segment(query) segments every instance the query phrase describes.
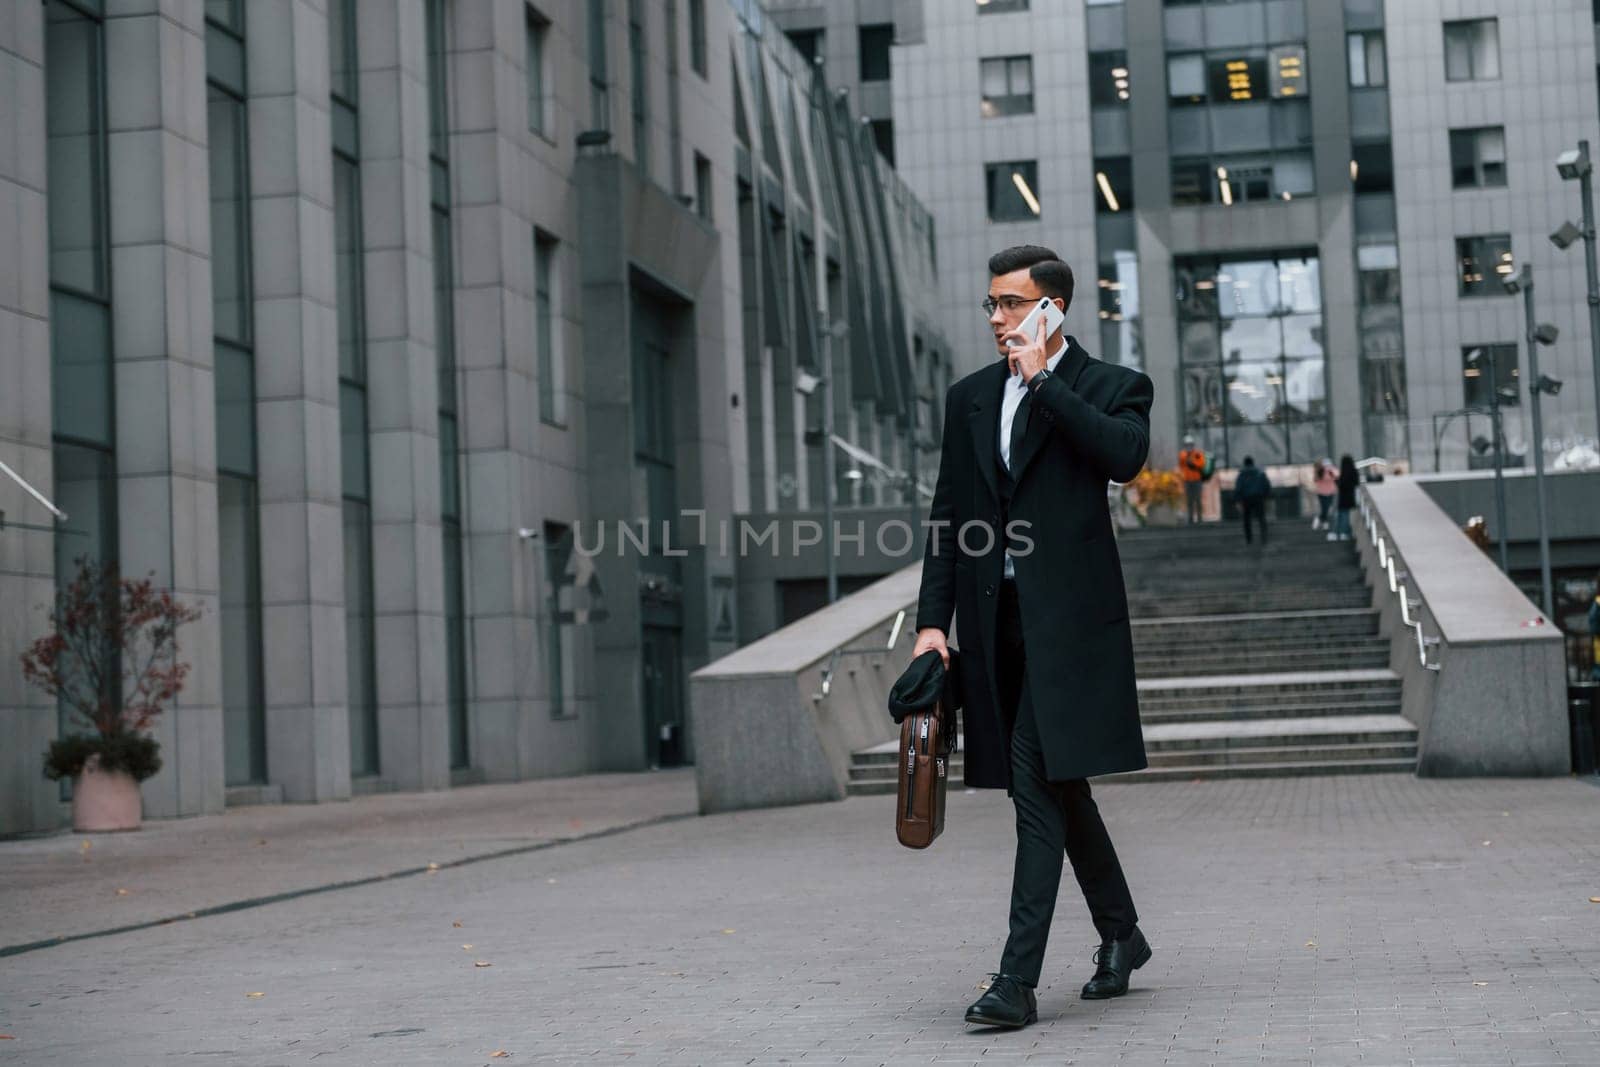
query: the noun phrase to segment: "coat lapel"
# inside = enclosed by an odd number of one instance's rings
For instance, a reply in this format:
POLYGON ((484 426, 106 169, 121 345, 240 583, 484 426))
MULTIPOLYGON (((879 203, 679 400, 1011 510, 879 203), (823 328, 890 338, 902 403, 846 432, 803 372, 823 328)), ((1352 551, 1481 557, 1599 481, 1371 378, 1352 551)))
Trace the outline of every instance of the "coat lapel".
POLYGON ((978 470, 995 500, 1000 500, 994 465, 998 462, 998 437, 1002 390, 1008 370, 1007 360, 1001 359, 993 363, 980 381, 968 414, 968 422, 972 436, 978 470))
MULTIPOLYGON (((1012 458, 1011 472, 1014 482, 1019 483, 1030 462, 1042 446, 1050 431, 1049 423, 1037 409, 1031 411, 1028 423, 1016 454, 1012 458)), ((1088 353, 1069 335, 1065 337, 1066 349, 1053 373, 1070 387, 1074 387, 1088 359, 1088 353)))

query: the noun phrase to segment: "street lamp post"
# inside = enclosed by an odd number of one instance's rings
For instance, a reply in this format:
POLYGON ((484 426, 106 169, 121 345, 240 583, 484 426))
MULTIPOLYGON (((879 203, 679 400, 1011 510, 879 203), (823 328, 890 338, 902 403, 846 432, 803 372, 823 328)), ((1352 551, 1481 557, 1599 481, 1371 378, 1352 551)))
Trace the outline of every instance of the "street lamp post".
POLYGON ((1547 617, 1553 620, 1554 616, 1544 475, 1541 397, 1546 391, 1552 395, 1560 389, 1560 383, 1540 375, 1538 367, 1538 349, 1541 344, 1553 344, 1558 334, 1557 328, 1549 324, 1538 324, 1534 307, 1532 264, 1524 262, 1519 275, 1505 279, 1504 286, 1509 293, 1521 293, 1523 297, 1530 380, 1529 384, 1532 424, 1532 447, 1535 469, 1537 526, 1540 561, 1542 607, 1547 617))
POLYGON ((1496 536, 1499 564, 1502 572, 1509 575, 1507 528, 1507 512, 1503 465, 1503 434, 1500 407, 1500 388, 1493 346, 1485 345, 1477 351, 1487 353, 1489 381, 1491 428, 1493 439, 1495 492, 1496 504, 1496 536))
POLYGON ((1600 449, 1600 274, 1597 270, 1596 251, 1596 230, 1593 199, 1592 166, 1588 140, 1580 140, 1576 149, 1563 152, 1557 159, 1557 171, 1564 180, 1577 180, 1580 185, 1582 225, 1577 235, 1568 221, 1550 237, 1558 248, 1566 249, 1579 234, 1584 240, 1593 381, 1595 395, 1596 447, 1600 449))

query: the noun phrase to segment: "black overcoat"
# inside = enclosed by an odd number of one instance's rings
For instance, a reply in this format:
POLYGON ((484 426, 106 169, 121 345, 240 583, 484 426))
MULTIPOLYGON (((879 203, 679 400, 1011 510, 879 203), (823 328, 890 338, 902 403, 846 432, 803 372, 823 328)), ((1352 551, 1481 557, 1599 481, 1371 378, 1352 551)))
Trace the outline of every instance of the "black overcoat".
MULTIPOLYGON (((1048 779, 1058 781, 1142 769, 1147 765, 1139 717, 1127 599, 1107 501, 1108 481, 1128 482, 1142 470, 1148 451, 1153 382, 1143 373, 1095 360, 1070 336, 1053 376, 1040 385, 1031 400, 1032 414, 1012 461, 1013 489, 1006 522, 1032 541, 1031 551, 1013 555, 1026 652, 1026 699, 1033 700, 1048 779)), ((1009 361, 1003 357, 954 383, 946 395, 942 447, 915 623, 949 632, 954 614, 963 661, 964 778, 967 786, 1010 789, 1010 723, 1001 716, 995 677, 997 594, 1002 577, 1004 548, 999 483, 999 420, 1009 361), (964 523, 987 523, 998 535, 990 540, 976 525, 959 537, 964 523)))

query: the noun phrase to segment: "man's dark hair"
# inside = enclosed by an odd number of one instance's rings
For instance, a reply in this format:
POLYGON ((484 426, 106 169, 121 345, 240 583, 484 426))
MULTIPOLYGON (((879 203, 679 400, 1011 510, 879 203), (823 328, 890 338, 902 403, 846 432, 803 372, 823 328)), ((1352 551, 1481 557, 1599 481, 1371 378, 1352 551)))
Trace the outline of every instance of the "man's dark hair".
POLYGON ((992 276, 999 276, 1026 268, 1030 277, 1046 296, 1061 298, 1066 308, 1070 308, 1074 290, 1074 276, 1071 269, 1052 249, 1034 245, 1021 245, 1008 248, 994 254, 988 261, 988 268, 992 276))
POLYGON ((1246 455, 1243 460, 1243 466, 1254 466, 1254 461, 1253 456, 1246 455))

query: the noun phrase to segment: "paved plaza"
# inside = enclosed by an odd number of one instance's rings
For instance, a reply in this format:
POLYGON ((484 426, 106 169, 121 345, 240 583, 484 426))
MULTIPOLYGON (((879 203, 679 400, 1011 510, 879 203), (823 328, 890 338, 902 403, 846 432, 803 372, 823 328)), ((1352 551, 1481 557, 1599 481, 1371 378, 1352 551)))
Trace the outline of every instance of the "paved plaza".
POLYGON ((248 809, 93 840, 64 836, 0 844, 0 1064, 423 1064, 574 1063, 1600 1064, 1600 902, 1600 788, 1579 781, 1442 781, 1360 776, 1104 786, 1096 792, 1123 857, 1155 955, 1124 999, 1090 1003, 1074 995, 1091 970, 1093 932, 1070 878, 1064 886, 1034 1027, 1016 1034, 968 1028, 961 1018, 1004 941, 1012 843, 1011 812, 1004 794, 953 794, 947 832, 927 853, 895 844, 891 798, 691 818, 693 778, 681 772, 473 789, 312 809, 248 809), (274 893, 285 898, 231 911, 225 905, 274 893), (16 951, 49 936, 82 939, 16 951))

